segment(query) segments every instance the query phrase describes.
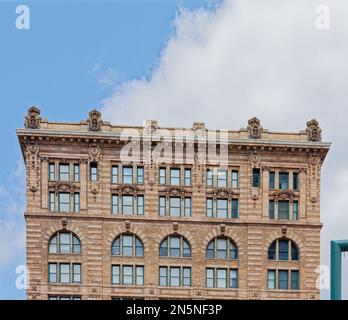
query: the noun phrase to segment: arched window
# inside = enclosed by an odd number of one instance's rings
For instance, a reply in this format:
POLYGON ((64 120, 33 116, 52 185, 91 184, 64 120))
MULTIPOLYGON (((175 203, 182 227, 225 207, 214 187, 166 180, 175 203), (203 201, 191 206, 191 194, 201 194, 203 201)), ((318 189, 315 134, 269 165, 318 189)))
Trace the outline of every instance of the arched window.
POLYGON ((217 258, 218 259, 238 259, 238 252, 237 247, 233 240, 227 237, 217 237, 212 240, 209 243, 206 249, 206 258, 211 259, 217 258))
POLYGON ((290 260, 295 261, 299 260, 299 252, 298 247, 294 241, 287 239, 278 239, 273 241, 269 247, 268 252, 268 259, 271 260, 280 260, 285 261, 290 260))
POLYGON ((59 231, 52 236, 49 242, 49 246, 48 251, 49 253, 72 254, 70 253, 79 254, 81 253, 81 244, 79 238, 71 232, 65 231, 59 231))
POLYGON ((115 256, 144 256, 144 247, 142 242, 136 235, 130 234, 125 233, 120 235, 113 241, 112 246, 112 255, 115 256))
POLYGON ((161 243, 160 248, 159 255, 165 257, 165 256, 178 257, 191 257, 191 248, 189 242, 186 240, 181 236, 167 236, 161 243))

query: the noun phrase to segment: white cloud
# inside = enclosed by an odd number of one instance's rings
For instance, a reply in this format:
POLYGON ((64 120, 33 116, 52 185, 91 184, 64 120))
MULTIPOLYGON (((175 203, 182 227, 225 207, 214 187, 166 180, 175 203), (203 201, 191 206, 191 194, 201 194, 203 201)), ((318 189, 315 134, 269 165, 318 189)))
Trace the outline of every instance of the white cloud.
MULTIPOLYGON (((323 168, 322 197, 322 219, 325 225, 322 234, 322 263, 329 265, 329 240, 333 238, 348 238, 348 213, 345 201, 348 197, 346 156, 346 143, 348 136, 346 129, 348 97, 347 92, 348 64, 348 25, 345 20, 348 15, 348 2, 340 0, 319 1, 315 0, 266 0, 262 1, 244 0, 225 1, 216 12, 202 9, 194 11, 180 10, 175 21, 176 32, 163 49, 158 66, 154 70, 150 79, 131 80, 117 87, 112 95, 103 101, 103 116, 115 123, 141 124, 144 119, 158 119, 161 125, 191 126, 193 121, 202 120, 211 128, 238 128, 245 125, 248 118, 257 114, 265 128, 272 130, 297 131, 304 128, 306 121, 314 117, 318 119, 323 130, 324 140, 331 140, 334 144, 323 168), (322 4, 328 5, 330 10, 330 30, 319 31, 315 27, 317 16, 315 9, 322 4)), ((328 298, 327 290, 322 297, 328 298)), ((348 292, 348 280, 345 287, 348 292)))
POLYGON ((22 256, 25 246, 25 227, 23 213, 24 215, 24 200, 25 180, 25 168, 20 160, 14 169, 3 184, 0 185, 0 213, 1 211, 0 220, 0 269, 9 265, 13 260, 22 256))

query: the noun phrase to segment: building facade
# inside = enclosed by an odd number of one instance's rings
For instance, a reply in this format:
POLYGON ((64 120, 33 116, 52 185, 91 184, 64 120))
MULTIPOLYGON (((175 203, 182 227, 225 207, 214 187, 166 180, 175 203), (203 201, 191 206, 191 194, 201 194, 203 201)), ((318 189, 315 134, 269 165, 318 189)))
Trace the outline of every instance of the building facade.
POLYGON ((33 107, 28 110, 24 129, 18 129, 17 133, 26 166, 26 249, 29 274, 28 299, 309 299, 319 299, 320 293, 316 285, 320 260, 320 179, 321 167, 331 144, 321 142, 321 131, 316 120, 308 121, 306 129, 296 133, 271 132, 263 128, 257 118, 250 119, 246 128, 238 130, 208 130, 203 123, 194 123, 191 129, 160 128, 156 121, 146 121, 143 126, 116 126, 104 121, 98 111, 91 111, 87 120, 76 123, 57 123, 42 119, 39 108, 33 107))

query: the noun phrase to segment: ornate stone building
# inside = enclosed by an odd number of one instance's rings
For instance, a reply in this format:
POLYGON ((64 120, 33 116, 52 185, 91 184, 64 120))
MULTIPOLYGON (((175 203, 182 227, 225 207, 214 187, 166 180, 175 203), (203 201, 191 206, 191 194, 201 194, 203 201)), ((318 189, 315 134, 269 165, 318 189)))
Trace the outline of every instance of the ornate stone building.
POLYGON ((316 283, 320 261, 320 169, 331 144, 321 141, 321 131, 316 120, 308 121, 306 129, 297 133, 272 132, 263 128, 257 118, 249 120, 247 127, 237 131, 227 130, 214 131, 206 129, 204 123, 194 123, 192 128, 184 130, 159 127, 156 121, 146 121, 143 127, 116 126, 104 121, 98 111, 91 111, 87 120, 76 123, 57 123, 42 119, 38 108, 33 107, 28 110, 24 129, 18 129, 17 133, 26 166, 26 227, 27 264, 29 271, 28 299, 212 299, 319 299, 319 292, 316 283))

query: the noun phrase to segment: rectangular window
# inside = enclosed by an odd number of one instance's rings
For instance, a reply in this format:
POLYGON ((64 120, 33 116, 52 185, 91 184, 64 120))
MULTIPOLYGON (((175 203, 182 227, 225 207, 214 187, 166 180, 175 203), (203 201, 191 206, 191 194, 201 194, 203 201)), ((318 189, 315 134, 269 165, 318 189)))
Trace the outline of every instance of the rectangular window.
POLYGON ((288 270, 279 270, 278 273, 278 289, 283 290, 288 290, 288 270))
POLYGON ((127 196, 123 195, 122 198, 122 214, 128 215, 132 215, 134 214, 133 205, 133 196, 127 196))
POLYGON ((122 266, 122 284, 125 285, 133 285, 133 266, 122 266))
POLYGON ((180 257, 180 242, 181 238, 177 237, 170 237, 170 256, 173 257, 180 257))
POLYGON ((74 212, 80 212, 80 194, 78 193, 74 193, 74 212))
POLYGON ((58 202, 59 207, 59 211, 62 212, 69 212, 70 210, 70 193, 60 193, 58 194, 59 204, 58 202))
POLYGON ((161 185, 165 185, 166 183, 166 168, 160 168, 159 171, 159 184, 161 185))
POLYGON ((119 200, 118 195, 112 195, 112 214, 118 214, 119 212, 119 200))
POLYGON ((125 256, 133 256, 133 236, 131 235, 123 235, 122 238, 122 255, 125 256))
POLYGON ((227 257, 227 241, 226 239, 222 239, 218 238, 217 241, 217 258, 222 259, 226 259, 227 257))
POLYGON ((230 269, 230 275, 229 284, 230 288, 238 288, 238 270, 236 269, 230 269))
POLYGON ((269 188, 272 190, 276 189, 275 188, 275 172, 270 171, 272 172, 269 173, 269 188))
POLYGON ((79 164, 75 163, 74 166, 74 180, 75 182, 79 182, 80 180, 80 168, 79 164))
POLYGON ((191 215, 191 198, 189 197, 185 197, 184 202, 184 216, 186 217, 190 217, 191 215))
POLYGON ((298 221, 298 201, 293 201, 293 220, 298 221))
POLYGON ((70 168, 69 164, 59 164, 59 180, 62 181, 69 181, 70 179, 70 168))
POLYGON ((213 199, 209 198, 207 198, 206 201, 206 216, 209 217, 213 217, 213 199))
POLYGON ((138 195, 140 196, 137 196, 137 214, 140 215, 144 215, 144 196, 141 195, 142 196, 138 195))
POLYGON ((179 287, 180 285, 180 267, 170 267, 170 286, 175 287, 179 287))
POLYGON ((231 187, 234 188, 238 188, 239 184, 239 174, 237 170, 232 170, 231 183, 231 187))
POLYGON ((166 214, 166 197, 162 196, 160 197, 159 198, 159 215, 161 216, 165 216, 166 214))
POLYGON ((279 260, 289 260, 289 255, 288 240, 280 240, 278 241, 279 251, 279 260))
POLYGON ((144 167, 137 167, 137 184, 144 184, 144 167))
POLYGON ((135 285, 139 286, 143 286, 144 284, 144 267, 142 266, 136 266, 135 284, 135 285))
POLYGON ((298 290, 299 288, 299 271, 297 270, 291 270, 291 289, 294 290, 298 290))
POLYGON ((268 270, 267 287, 272 290, 276 289, 276 271, 274 270, 268 270))
POLYGON ((55 163, 50 163, 49 166, 49 181, 55 181, 55 163))
POLYGON ((90 165, 90 180, 93 181, 97 181, 98 179, 98 166, 96 162, 91 162, 90 165))
POLYGON ((206 287, 209 288, 214 288, 214 269, 210 268, 207 268, 206 271, 206 287))
POLYGON ((49 192, 49 210, 52 212, 56 211, 55 210, 55 193, 53 192, 49 192))
POLYGON ((72 265, 73 269, 73 277, 72 282, 75 283, 81 283, 81 264, 74 264, 72 265))
POLYGON ((186 168, 184 172, 185 176, 184 177, 184 185, 187 186, 191 186, 192 182, 191 179, 191 169, 187 168, 186 168))
POLYGON ((167 267, 160 267, 159 282, 161 287, 162 286, 168 286, 168 283, 167 279, 168 281, 167 271, 167 267))
POLYGON ((213 187, 213 170, 209 169, 207 169, 206 172, 206 186, 209 187, 213 187))
POLYGON ((217 288, 227 288, 227 269, 217 269, 217 288))
POLYGON ((253 185, 253 187, 260 187, 260 169, 254 168, 253 171, 253 176, 252 174, 253 180, 252 179, 253 185))
POLYGON ((60 283, 69 283, 71 282, 70 277, 70 264, 62 263, 59 265, 60 269, 60 283))
POLYGON ((169 215, 172 216, 179 217, 181 214, 181 198, 179 197, 170 197, 170 203, 169 201, 170 208, 169 215))
POLYGON ((293 174, 293 190, 298 190, 298 174, 299 173, 295 172, 293 174))
POLYGON ((191 268, 189 267, 183 267, 183 277, 182 282, 184 287, 188 287, 191 286, 191 268))
POLYGON ((118 265, 113 265, 112 268, 112 284, 120 285, 120 266, 118 265))
POLYGON ((119 179, 118 176, 118 167, 119 166, 116 165, 112 166, 111 171, 111 181, 113 184, 117 184, 119 179))
POLYGON ((275 204, 274 200, 270 200, 269 203, 269 219, 275 219, 275 204))
POLYGON ((129 166, 123 166, 122 176, 123 178, 123 184, 132 184, 133 182, 133 168, 129 166))
POLYGON ((289 201, 278 201, 278 219, 283 220, 288 220, 289 218, 289 201))
POLYGON ((170 185, 180 185, 180 169, 170 169, 170 185))
POLYGON ((231 217, 234 218, 238 218, 238 199, 232 199, 231 202, 231 217))
POLYGON ((219 188, 222 187, 227 187, 228 175, 228 174, 227 170, 218 170, 217 181, 217 185, 219 188))
POLYGON ((71 251, 70 234, 68 233, 60 233, 59 236, 59 242, 60 244, 59 249, 60 253, 64 253, 64 254, 72 252, 71 251))
POLYGON ((57 283, 57 264, 55 263, 49 263, 48 266, 48 279, 49 283, 57 283))
POLYGON ((285 172, 280 172, 279 175, 279 189, 289 189, 289 173, 285 172))
POLYGON ((217 199, 216 202, 217 203, 216 214, 217 218, 227 218, 228 216, 228 200, 226 199, 217 199))

